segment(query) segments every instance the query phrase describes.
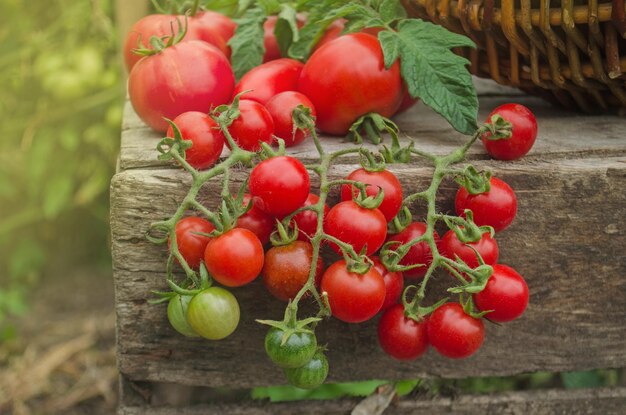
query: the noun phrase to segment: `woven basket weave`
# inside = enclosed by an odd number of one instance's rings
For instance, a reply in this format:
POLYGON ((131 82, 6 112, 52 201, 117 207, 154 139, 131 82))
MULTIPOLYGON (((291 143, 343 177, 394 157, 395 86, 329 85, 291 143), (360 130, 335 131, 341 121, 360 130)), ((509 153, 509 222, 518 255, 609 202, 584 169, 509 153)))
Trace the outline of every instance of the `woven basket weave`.
POLYGON ((472 74, 490 78, 501 84, 514 86, 559 103, 569 108, 577 108, 587 112, 607 111, 626 108, 626 31, 625 0, 418 0, 404 0, 405 6, 411 15, 439 24, 455 32, 467 35, 477 44, 478 48, 457 51, 470 60, 472 74))

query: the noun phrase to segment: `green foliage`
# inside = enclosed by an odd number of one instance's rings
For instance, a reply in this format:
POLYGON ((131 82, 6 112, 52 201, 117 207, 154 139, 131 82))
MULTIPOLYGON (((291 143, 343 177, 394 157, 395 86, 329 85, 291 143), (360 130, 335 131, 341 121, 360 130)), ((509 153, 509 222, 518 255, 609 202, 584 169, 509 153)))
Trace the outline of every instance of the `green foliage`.
POLYGON ((234 35, 229 42, 232 52, 232 58, 233 70, 237 79, 238 79, 251 69, 261 64, 265 50, 263 41, 264 37, 263 23, 266 21, 266 15, 262 9, 259 8, 249 9, 244 17, 237 20, 238 25, 234 35))
POLYGON ((67 269, 82 261, 108 263, 108 184, 113 171, 118 148, 122 106, 121 70, 118 63, 116 34, 111 21, 113 0, 55 0, 31 3, 27 8, 17 0, 6 0, 0 3, 0 13, 4 21, 0 34, 0 109, 3 116, 2 131, 3 149, 0 153, 0 249, 3 253, 0 257, 0 331, 3 337, 15 332, 6 324, 6 317, 24 312, 28 301, 28 292, 40 279, 41 272, 55 267, 67 269))
POLYGON ((277 386, 253 388, 252 393, 252 399, 269 399, 273 402, 300 400, 322 400, 335 399, 348 396, 358 396, 363 397, 371 394, 380 386, 389 382, 378 380, 373 380, 369 381, 329 384, 324 384, 317 388, 312 390, 306 390, 291 386, 277 386))

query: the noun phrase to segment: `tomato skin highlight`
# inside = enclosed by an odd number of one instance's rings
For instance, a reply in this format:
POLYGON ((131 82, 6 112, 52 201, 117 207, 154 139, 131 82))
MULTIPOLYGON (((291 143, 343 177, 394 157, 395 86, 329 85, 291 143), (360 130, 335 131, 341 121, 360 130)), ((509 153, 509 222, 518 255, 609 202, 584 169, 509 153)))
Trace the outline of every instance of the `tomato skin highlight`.
MULTIPOLYGON (((387 222, 391 221, 398 213, 401 209, 403 197, 403 193, 401 184, 395 174, 387 170, 369 172, 363 168, 359 168, 348 175, 345 179, 361 182, 366 185, 366 194, 369 196, 375 196, 381 187, 384 192, 384 197, 382 202, 378 208, 385 217, 387 222)), ((352 195, 358 195, 359 189, 355 186, 343 185, 341 188, 341 198, 343 201, 352 200, 352 195)))
POLYGON ((182 296, 177 294, 168 301, 167 313, 168 319, 172 327, 179 333, 187 337, 200 337, 193 329, 186 320, 186 316, 188 305, 192 298, 192 296, 182 296))
MULTIPOLYGON (((338 203, 330 209, 325 221, 324 229, 327 234, 336 238, 352 246, 358 254, 366 246, 366 255, 372 255, 384 244, 387 233, 387 223, 383 214, 377 209, 369 209, 361 207, 352 200, 338 203)), ((331 242, 329 244, 334 251, 341 255, 340 247, 331 242)))
MULTIPOLYGON (((310 210, 306 210, 294 215, 293 219, 298 228, 298 240, 305 241, 309 241, 315 234, 317 230, 317 213, 310 210)), ((303 206, 310 206, 318 203, 320 197, 315 194, 311 193, 307 198, 303 206)), ((325 202, 323 210, 323 223, 325 223, 329 210, 328 206, 325 202)))
POLYGON ((502 323, 511 321, 516 319, 524 313, 529 301, 529 292, 528 287, 523 277, 512 268, 502 264, 496 264, 493 268, 493 273, 490 277, 484 290, 479 293, 473 295, 475 304, 478 310, 482 311, 493 310, 484 317, 495 322, 502 323))
POLYGON ((297 90, 298 81, 304 64, 296 60, 288 58, 282 58, 268 62, 254 68, 245 74, 239 81, 235 87, 233 96, 245 91, 249 91, 241 96, 241 99, 256 101, 264 105, 272 98, 281 92, 297 90))
MULTIPOLYGON (((187 112, 181 114, 173 120, 180 132, 183 139, 188 140, 192 142, 192 147, 186 150, 186 161, 193 167, 199 170, 207 169, 215 164, 218 160, 224 146, 224 137, 216 122, 207 114, 195 111, 187 112)), ((174 133, 173 128, 169 125, 166 135, 174 139, 174 133)))
POLYGON ((475 268, 480 265, 476 254, 472 248, 474 248, 481 256, 485 264, 492 265, 496 264, 499 256, 499 252, 498 245, 495 239, 491 237, 490 232, 485 232, 478 241, 466 244, 460 241, 453 230, 449 230, 442 238, 439 244, 440 253, 444 256, 452 260, 456 260, 456 255, 471 268, 475 268))
POLYGON ((519 104, 510 103, 499 106, 491 112, 487 118, 487 122, 490 122, 493 115, 497 114, 512 124, 512 135, 509 139, 495 140, 488 140, 489 133, 484 135, 481 139, 488 154, 493 158, 499 160, 516 160, 526 155, 531 149, 536 139, 538 130, 537 122, 533 113, 526 107, 519 104))
MULTIPOLYGON (((234 140, 242 149, 255 152, 260 150, 263 142, 269 144, 273 142, 274 122, 270 113, 264 106, 257 102, 249 100, 241 100, 239 103, 240 116, 227 128, 234 140)), ((230 144, 226 143, 230 149, 230 144)))
POLYGON ((297 368, 306 365, 313 357, 317 349, 317 341, 315 335, 310 332, 296 332, 291 334, 288 338, 285 344, 281 344, 284 333, 284 331, 275 327, 271 327, 266 335, 264 343, 266 352, 269 358, 277 365, 282 368, 297 368))
POLYGON ((385 286, 385 299, 380 311, 384 311, 397 303, 402 293, 404 286, 404 279, 401 272, 394 272, 390 271, 385 267, 377 256, 371 258, 373 263, 373 267, 380 273, 383 278, 385 286))
POLYGON ((316 113, 314 106, 306 96, 298 92, 292 91, 285 91, 276 95, 268 101, 266 105, 267 109, 271 115, 274 122, 274 133, 276 137, 284 140, 286 148, 299 144, 310 135, 310 131, 297 129, 294 133, 294 124, 292 116, 293 111, 297 106, 302 105, 307 108, 311 108, 311 115, 315 117, 316 113))
POLYGON ((446 303, 435 310, 430 316, 428 320, 428 338, 431 344, 440 354, 449 358, 459 359, 468 357, 475 353, 483 343, 484 337, 484 324, 482 320, 472 317, 465 313, 462 307, 459 303, 446 303))
POLYGON ((328 374, 329 367, 327 359, 321 351, 317 351, 311 359, 311 360, 301 367, 295 368, 284 369, 284 372, 288 380, 292 385, 302 389, 312 389, 321 385, 325 380, 328 374))
POLYGON ((479 226, 492 226, 497 233, 507 228, 513 221, 517 212, 517 199, 515 193, 509 185, 500 179, 493 177, 489 180, 491 185, 490 191, 482 194, 472 195, 462 186, 457 192, 455 202, 456 215, 463 216, 465 209, 470 209, 473 213, 474 222, 479 226))
POLYGON ((401 360, 413 360, 421 356, 427 351, 428 347, 427 321, 425 320, 418 322, 404 316, 404 308, 402 304, 396 304, 384 312, 378 323, 378 338, 380 346, 387 354, 396 359, 401 360))
MULTIPOLYGON (((208 234, 215 230, 214 224, 202 218, 194 216, 190 216, 181 219, 176 223, 175 228, 176 238, 178 249, 180 253, 192 269, 199 269, 200 264, 204 256, 205 249, 211 238, 207 236, 198 235, 197 232, 208 234)), ((168 246, 171 244, 168 240, 168 246)))
POLYGON ((321 291, 326 292, 333 316, 342 321, 349 323, 359 323, 371 319, 382 307, 385 297, 385 286, 383 278, 373 266, 364 275, 348 271, 346 262, 342 259, 329 266, 322 277, 321 286, 321 291))
MULTIPOLYGON (((426 241, 422 241, 410 247, 408 252, 398 264, 408 266, 419 264, 423 264, 424 266, 414 268, 409 270, 403 271, 404 277, 414 279, 423 278, 432 262, 432 252, 426 241)), ((398 245, 407 243, 412 240, 422 236, 427 231, 427 224, 420 222, 414 222, 399 233, 391 235, 387 238, 387 242, 392 241, 396 241, 401 244, 391 246, 390 250, 396 250, 398 245)), ((434 234, 435 244, 439 243, 439 234, 434 230, 434 234)))
POLYGON ((207 245, 205 252, 204 259, 207 269, 216 281, 228 287, 237 287, 247 284, 256 278, 261 272, 264 262, 264 257, 263 246, 255 234, 247 229, 239 228, 235 228, 211 240, 207 245))
MULTIPOLYGON (((251 208, 245 213, 239 217, 236 223, 236 228, 244 228, 249 230, 255 234, 263 245, 267 244, 274 229, 275 220, 272 216, 262 211, 253 204, 252 204, 251 208)), ((251 195, 245 194, 243 198, 243 205, 246 206, 252 201, 251 195)))
POLYGON ((193 297, 188 305, 186 319, 193 330, 200 336, 210 340, 220 340, 228 336, 234 332, 238 325, 240 317, 240 311, 238 303, 235 297, 228 291, 220 287, 213 286, 200 292, 193 297))

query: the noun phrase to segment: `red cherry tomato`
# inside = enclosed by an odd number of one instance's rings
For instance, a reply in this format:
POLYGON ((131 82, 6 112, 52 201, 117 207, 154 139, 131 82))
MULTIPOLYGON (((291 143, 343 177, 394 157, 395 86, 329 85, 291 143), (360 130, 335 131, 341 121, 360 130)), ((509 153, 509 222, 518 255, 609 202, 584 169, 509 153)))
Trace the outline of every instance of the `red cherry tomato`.
MULTIPOLYGON (((377 209, 369 209, 361 207, 352 200, 341 202, 331 208, 326 218, 324 225, 325 233, 351 245, 358 254, 366 246, 366 255, 371 255, 377 251, 384 243, 387 233, 387 223, 383 214, 377 209)), ((333 243, 330 243, 331 248, 340 255, 341 253, 340 247, 333 243)))
POLYGON ((136 64, 130 74, 128 84, 130 100, 139 117, 149 126, 157 131, 165 132, 169 125, 163 118, 175 119, 180 114, 190 111, 209 112, 212 107, 230 102, 234 85, 234 75, 230 64, 224 55, 214 47, 202 41, 186 41, 167 48, 157 54, 145 57, 136 64))
POLYGON ((207 244, 204 256, 204 260, 208 271, 216 281, 225 286, 232 287, 236 287, 244 285, 255 279, 260 273, 263 267, 264 261, 264 254, 263 247, 256 235, 247 229, 239 228, 235 228, 213 239, 207 244))
POLYGON ((286 58, 282 58, 258 66, 248 72, 241 78, 234 91, 234 95, 238 94, 245 91, 249 91, 242 95, 242 99, 253 100, 265 105, 270 99, 281 92, 290 91, 295 91, 297 88, 297 83, 304 65, 300 62, 293 59, 286 58))
POLYGON ((497 263, 499 252, 496 240, 492 238, 489 232, 485 232, 478 241, 466 244, 461 242, 453 231, 449 230, 442 238, 439 245, 439 249, 442 255, 455 261, 457 256, 471 268, 475 268, 479 266, 479 262, 474 249, 479 253, 486 264, 493 265, 497 263))
POLYGON ((370 319, 381 309, 385 296, 385 288, 383 278, 377 270, 372 267, 364 275, 348 271, 345 260, 340 260, 329 266, 322 277, 321 286, 322 292, 326 292, 333 316, 338 319, 350 323, 359 323, 370 319))
POLYGON ((446 303, 434 311, 430 316, 428 320, 428 338, 430 343, 441 355, 455 359, 468 357, 476 352, 482 344, 484 339, 484 325, 482 321, 466 314, 461 305, 457 303, 446 303))
POLYGON ((484 316, 493 322, 506 322, 514 320, 521 316, 527 307, 529 299, 529 294, 528 287, 523 277, 516 272, 513 268, 502 264, 498 264, 493 266, 493 273, 487 282, 485 289, 479 293, 473 295, 474 301, 477 308, 482 311, 493 310, 484 316))
POLYGON ((254 167, 250 175, 249 190, 257 207, 268 214, 281 218, 301 207, 308 197, 310 189, 310 179, 305 167, 298 159, 288 156, 278 156, 264 160, 254 167))
POLYGON ((374 268, 383 276, 385 287, 385 299, 381 311, 385 310, 397 303, 402 293, 404 284, 403 276, 401 272, 391 272, 383 265, 379 258, 375 256, 370 258, 372 259, 374 268))
MULTIPOLYGON (((274 60, 281 58, 280 50, 274 31, 278 18, 277 16, 268 16, 263 26, 264 30, 264 43, 265 51, 263 59, 263 63, 274 60)), ((305 21, 304 17, 299 15, 297 18, 297 25, 299 29, 304 25, 305 21)))
MULTIPOLYGON (((414 268, 403 272, 404 277, 414 279, 424 277, 432 261, 432 251, 426 241, 422 241, 410 247, 408 251, 399 264, 405 266, 409 266, 419 264, 423 264, 423 266, 414 268)), ((389 236, 386 241, 396 241, 400 244, 393 245, 389 248, 395 251, 399 245, 404 244, 422 236, 426 232, 427 224, 420 222, 413 222, 406 228, 399 233, 389 236)), ((439 243, 439 234, 434 230, 434 234, 435 244, 439 243)))
MULTIPOLYGON (((257 102, 249 100, 241 100, 239 103, 240 116, 228 127, 228 130, 237 144, 245 150, 252 151, 257 151, 261 149, 261 143, 264 142, 269 144, 273 141, 274 125, 272 117, 266 108, 257 102)), ((229 142, 225 143, 230 147, 229 142)))
MULTIPOLYGON (((313 211, 307 210, 299 213, 294 216, 293 219, 298 227, 299 234, 298 235, 298 240, 305 241, 309 241, 315 234, 317 230, 317 214, 313 211)), ((311 193, 307 198, 303 206, 308 206, 316 204, 319 200, 319 196, 311 193)), ((328 205, 324 203, 324 208, 323 213, 324 217, 323 221, 325 222, 329 209, 328 205)))
POLYGON ((418 321, 405 317, 404 312, 404 307, 400 304, 396 304, 383 313, 378 323, 378 338, 381 348, 389 355, 398 360, 412 360, 424 354, 428 348, 427 320, 418 321))
POLYGON ((303 68, 298 85, 298 91, 309 97, 317 111, 317 127, 323 132, 336 135, 345 135, 351 125, 361 116, 371 112, 376 112, 388 118, 395 113, 402 99, 402 84, 398 62, 394 63, 389 69, 385 69, 383 55, 378 38, 364 33, 354 33, 339 37, 324 45, 314 52, 303 68))
MULTIPOLYGON (((198 232, 208 234, 215 230, 214 224, 202 218, 193 216, 182 218, 182 219, 176 223, 175 228, 176 239, 179 252, 183 257, 189 266, 194 269, 198 269, 203 258, 205 249, 211 238, 197 234, 198 232)), ((169 240, 167 245, 170 246, 169 240)))
MULTIPOLYGON (((366 185, 366 194, 369 196, 375 196, 381 187, 384 192, 384 199, 378 208, 383 214, 387 222, 391 221, 401 209, 403 197, 402 187, 397 177, 391 172, 387 170, 369 172, 363 168, 359 168, 348 175, 345 179, 361 182, 366 185)), ((359 191, 357 187, 353 186, 343 185, 341 189, 341 200, 352 200, 352 194, 358 195, 359 191)))
POLYGON ((518 159, 526 155, 532 147, 536 139, 538 129, 536 120, 534 114, 525 106, 518 104, 510 103, 498 107, 489 114, 487 121, 490 122, 493 115, 498 114, 507 121, 512 124, 512 135, 509 139, 491 140, 487 139, 488 134, 482 137, 482 141, 488 154, 492 157, 499 160, 513 160, 518 159))
POLYGON ((514 219, 517 211, 517 200, 514 192, 509 185, 496 177, 492 177, 490 181, 490 191, 482 194, 472 195, 463 187, 458 190, 455 201, 455 207, 457 215, 463 215, 465 209, 470 209, 473 213, 473 218, 475 223, 480 226, 492 226, 496 232, 500 232, 508 227, 514 219))
MULTIPOLYGON (((186 161, 195 168, 201 170, 209 168, 217 162, 224 146, 224 137, 216 122, 207 114, 195 111, 183 113, 173 120, 180 131, 182 139, 192 141, 192 147, 186 150, 186 161)), ((173 128, 170 126, 167 131, 167 137, 174 137, 173 128)))
MULTIPOLYGON (((260 242, 264 245, 268 243, 272 232, 273 233, 275 221, 273 217, 262 211, 253 204, 251 208, 244 214, 239 217, 236 223, 236 228, 244 228, 250 230, 259 238, 260 242)), ((243 200, 245 207, 253 199, 249 194, 245 194, 243 200)))
POLYGON ((315 116, 316 114, 315 108, 309 99, 301 93, 293 91, 286 91, 276 95, 268 101, 266 105, 267 109, 271 115, 274 122, 274 135, 279 138, 283 139, 287 148, 299 144, 311 133, 307 130, 303 131, 298 129, 294 131, 294 124, 292 116, 294 109, 300 105, 311 109, 312 115, 315 116))

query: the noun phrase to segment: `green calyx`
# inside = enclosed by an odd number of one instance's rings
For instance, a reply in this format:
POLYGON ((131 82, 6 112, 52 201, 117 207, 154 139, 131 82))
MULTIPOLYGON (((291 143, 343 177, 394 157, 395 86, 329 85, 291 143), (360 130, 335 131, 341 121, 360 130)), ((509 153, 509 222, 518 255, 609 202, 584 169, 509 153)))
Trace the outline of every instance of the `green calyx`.
POLYGON ((362 116, 353 123, 349 130, 347 138, 350 141, 357 144, 363 143, 363 138, 366 137, 374 144, 380 144, 382 141, 384 132, 389 134, 397 139, 399 129, 395 123, 389 119, 377 113, 369 113, 362 116))
POLYGON ((388 233, 395 234, 399 233, 411 224, 412 220, 412 215, 409 209, 406 205, 403 205, 399 212, 391 221, 388 226, 388 233))
POLYGON ((498 114, 494 114, 491 118, 489 123, 484 124, 482 128, 487 132, 481 136, 488 140, 493 141, 504 140, 512 138, 512 124, 506 120, 498 114))
POLYGON ((174 159, 172 152, 176 152, 183 160, 186 159, 186 150, 192 147, 192 141, 184 139, 177 125, 171 120, 167 118, 164 118, 172 128, 174 137, 165 137, 160 140, 157 146, 157 151, 160 153, 158 157, 159 160, 170 160, 174 159))
POLYGON ((463 171, 463 173, 455 178, 456 182, 467 190, 469 194, 473 195, 485 193, 490 190, 490 180, 493 174, 489 171, 478 171, 473 165, 468 165, 463 171))
POLYGON ((370 151, 366 151, 359 153, 360 159, 360 164, 364 170, 371 173, 374 172, 380 172, 385 170, 386 165, 384 157, 380 154, 376 154, 370 151))
POLYGON ((179 29, 175 30, 173 21, 170 24, 171 33, 168 35, 160 37, 152 36, 149 41, 150 47, 144 45, 140 37, 138 41, 138 47, 132 50, 133 53, 142 56, 151 56, 160 53, 165 49, 173 46, 181 42, 184 38, 187 32, 188 26, 188 20, 186 15, 185 18, 184 26, 178 18, 176 20, 179 29))
POLYGON ((453 230, 460 242, 467 244, 477 242, 482 238, 483 234, 488 233, 493 237, 495 232, 492 226, 477 226, 473 220, 473 212, 467 208, 464 211, 465 218, 453 216, 443 215, 443 219, 449 229, 453 230))
POLYGON ((298 229, 297 224, 293 221, 293 227, 285 227, 281 221, 276 220, 276 229, 270 236, 270 241, 273 247, 281 246, 285 246, 290 244, 297 240, 298 236, 298 229))

